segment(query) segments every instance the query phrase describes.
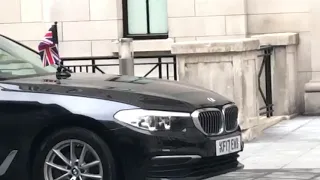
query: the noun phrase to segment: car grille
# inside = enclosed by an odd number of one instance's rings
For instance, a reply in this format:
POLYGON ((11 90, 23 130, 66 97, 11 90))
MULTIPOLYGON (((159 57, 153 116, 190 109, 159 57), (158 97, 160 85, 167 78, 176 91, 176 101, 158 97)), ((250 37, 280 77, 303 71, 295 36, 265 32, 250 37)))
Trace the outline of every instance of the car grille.
POLYGON ((225 129, 227 132, 234 131, 238 126, 238 108, 234 105, 229 105, 228 107, 228 105, 224 108, 224 112, 225 118, 224 116, 225 122, 225 129))
POLYGON ((217 135, 222 134, 224 129, 226 132, 230 132, 235 131, 238 126, 238 109, 236 105, 232 104, 230 104, 223 106, 222 111, 216 108, 208 108, 202 109, 195 111, 192 115, 195 126, 203 133, 207 135, 217 135))
POLYGON ((200 112, 198 117, 199 121, 200 124, 204 132, 208 134, 216 134, 220 133, 221 130, 223 125, 222 122, 222 115, 221 111, 217 110, 213 110, 215 111, 210 111, 200 112))

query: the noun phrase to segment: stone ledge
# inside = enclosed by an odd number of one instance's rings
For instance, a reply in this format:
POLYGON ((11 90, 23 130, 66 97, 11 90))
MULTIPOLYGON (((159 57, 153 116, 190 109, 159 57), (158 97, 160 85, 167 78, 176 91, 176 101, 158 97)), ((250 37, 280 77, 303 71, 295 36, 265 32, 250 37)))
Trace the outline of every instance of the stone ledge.
POLYGON ((268 34, 258 35, 251 36, 251 38, 260 40, 260 44, 263 45, 268 45, 281 46, 294 45, 299 44, 299 34, 297 33, 276 33, 272 34, 268 34))
MULTIPOLYGON (((171 49, 171 47, 174 42, 174 40, 170 38, 166 39, 156 40, 134 40, 132 45, 133 47, 133 51, 136 52, 145 52, 170 51, 171 49)), ((118 46, 117 42, 119 41, 114 41, 112 49, 113 54, 114 53, 118 53, 118 46)))
POLYGON ((313 93, 320 92, 320 81, 311 81, 305 84, 305 92, 308 93, 313 93))
POLYGON ((174 42, 174 40, 170 38, 169 39, 157 40, 138 40, 133 42, 133 46, 134 52, 138 52, 153 51, 170 51, 171 49, 171 47, 174 42))
POLYGON ((304 115, 320 115, 320 106, 317 100, 318 99, 320 98, 320 81, 318 80, 311 80, 311 81, 305 84, 305 91, 304 95, 305 107, 304 115))
POLYGON ((236 39, 224 40, 206 41, 202 41, 182 42, 174 43, 171 48, 171 53, 174 54, 195 54, 212 53, 233 52, 237 52, 250 51, 258 49, 260 45, 259 40, 247 38, 245 39, 236 39))

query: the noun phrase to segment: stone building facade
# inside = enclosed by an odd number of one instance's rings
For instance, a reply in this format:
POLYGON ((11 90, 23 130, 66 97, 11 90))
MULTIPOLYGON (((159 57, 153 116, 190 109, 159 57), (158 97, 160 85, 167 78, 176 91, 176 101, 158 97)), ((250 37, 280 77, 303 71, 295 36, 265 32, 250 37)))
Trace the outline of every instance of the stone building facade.
POLYGON ((123 37, 134 37, 134 51, 139 52, 165 52, 170 53, 172 44, 176 42, 186 41, 223 40, 251 37, 253 35, 289 32, 299 33, 299 43, 297 53, 299 104, 300 109, 304 112, 304 86, 320 71, 316 68, 317 48, 320 41, 320 31, 312 35, 312 30, 317 31, 320 26, 315 22, 320 22, 320 0, 314 0, 0 0, 0 33, 11 37, 31 47, 36 48, 39 42, 53 21, 58 21, 60 48, 62 56, 108 56, 118 51, 114 41, 123 37))

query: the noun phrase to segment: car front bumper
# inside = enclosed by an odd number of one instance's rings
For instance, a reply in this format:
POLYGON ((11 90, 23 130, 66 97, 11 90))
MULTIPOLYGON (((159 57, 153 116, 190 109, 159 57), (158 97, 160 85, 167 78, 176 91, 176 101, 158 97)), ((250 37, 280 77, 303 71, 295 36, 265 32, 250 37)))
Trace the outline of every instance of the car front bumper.
MULTIPOLYGON (((238 152, 221 156, 216 156, 216 152, 215 141, 222 139, 237 136, 241 136, 240 130, 235 132, 213 137, 207 137, 199 134, 193 137, 176 136, 172 136, 169 134, 166 136, 150 134, 140 133, 129 128, 123 128, 115 131, 114 133, 113 150, 116 154, 117 158, 121 163, 122 170, 126 180, 158 180, 163 179, 180 180, 198 180, 216 176, 241 169, 244 167, 238 160, 238 152)), ((242 152, 244 146, 242 141, 241 150, 242 152)))
POLYGON ((154 163, 150 168, 148 172, 147 179, 150 180, 159 180, 165 178, 173 180, 198 180, 208 178, 235 171, 243 168, 244 166, 237 161, 238 154, 230 154, 232 155, 227 155, 219 157, 200 157, 196 159, 184 158, 177 159, 174 155, 170 159, 169 155, 166 159, 162 159, 161 166, 159 162, 152 162, 154 163))

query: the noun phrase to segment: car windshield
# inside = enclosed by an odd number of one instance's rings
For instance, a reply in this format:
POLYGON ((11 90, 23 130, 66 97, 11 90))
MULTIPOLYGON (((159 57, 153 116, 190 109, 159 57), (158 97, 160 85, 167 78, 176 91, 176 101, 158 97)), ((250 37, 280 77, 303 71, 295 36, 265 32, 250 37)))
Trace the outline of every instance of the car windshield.
POLYGON ((20 44, 13 41, 6 37, 0 36, 0 80, 3 80, 15 78, 20 78, 32 76, 41 76, 51 74, 57 71, 55 68, 51 66, 44 67, 40 58, 39 54, 27 48, 20 44))

